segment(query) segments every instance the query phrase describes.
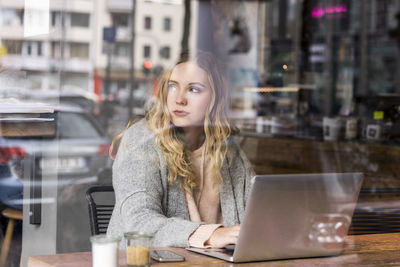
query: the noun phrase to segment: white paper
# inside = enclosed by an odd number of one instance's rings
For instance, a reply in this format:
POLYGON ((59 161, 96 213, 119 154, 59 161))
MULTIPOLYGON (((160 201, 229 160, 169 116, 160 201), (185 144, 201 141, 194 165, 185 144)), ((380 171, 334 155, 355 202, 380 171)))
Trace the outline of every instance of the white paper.
POLYGON ((111 243, 92 243, 92 266, 95 267, 118 267, 118 242, 115 242, 111 243))
POLYGON ((25 4, 24 6, 25 10, 24 15, 24 37, 29 37, 39 35, 48 34, 49 32, 50 13, 49 6, 50 0, 25 0, 25 4))

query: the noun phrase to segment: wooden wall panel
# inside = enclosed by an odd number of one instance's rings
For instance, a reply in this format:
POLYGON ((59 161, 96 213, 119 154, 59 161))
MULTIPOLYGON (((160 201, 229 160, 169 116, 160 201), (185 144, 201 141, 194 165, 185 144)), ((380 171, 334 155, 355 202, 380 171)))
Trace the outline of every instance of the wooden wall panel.
POLYGON ((287 138, 271 138, 252 136, 242 136, 240 142, 242 148, 248 156, 257 174, 309 173, 326 172, 362 172, 365 176, 363 188, 400 188, 400 146, 351 142, 328 142, 287 138))

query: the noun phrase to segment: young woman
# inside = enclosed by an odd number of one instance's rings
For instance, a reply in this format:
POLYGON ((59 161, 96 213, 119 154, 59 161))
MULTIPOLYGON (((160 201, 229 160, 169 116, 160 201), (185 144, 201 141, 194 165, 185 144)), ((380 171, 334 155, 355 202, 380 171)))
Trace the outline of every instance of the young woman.
POLYGON ((231 137, 234 131, 228 121, 229 95, 221 66, 211 54, 200 51, 193 60, 184 60, 178 63, 169 74, 164 76, 160 83, 158 99, 144 119, 127 128, 123 135, 113 167, 113 185, 115 190, 116 202, 108 230, 109 235, 117 236, 129 231, 140 231, 154 234, 153 245, 157 247, 170 246, 186 247, 191 246, 201 247, 205 246, 220 247, 236 243, 250 188, 250 179, 255 175, 244 154, 234 142, 231 137))

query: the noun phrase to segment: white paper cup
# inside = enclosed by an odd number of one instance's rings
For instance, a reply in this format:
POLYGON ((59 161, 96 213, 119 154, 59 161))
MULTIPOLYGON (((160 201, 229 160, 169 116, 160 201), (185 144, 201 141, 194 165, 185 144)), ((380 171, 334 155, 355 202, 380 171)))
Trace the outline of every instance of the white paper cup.
POLYGON ((109 237, 105 235, 95 235, 90 238, 92 245, 92 267, 118 267, 118 257, 119 243, 122 239, 119 237, 109 237))
POLYGON ((342 120, 339 118, 334 118, 324 117, 323 120, 323 130, 324 140, 327 141, 336 141, 340 139, 340 135, 342 127, 342 120))

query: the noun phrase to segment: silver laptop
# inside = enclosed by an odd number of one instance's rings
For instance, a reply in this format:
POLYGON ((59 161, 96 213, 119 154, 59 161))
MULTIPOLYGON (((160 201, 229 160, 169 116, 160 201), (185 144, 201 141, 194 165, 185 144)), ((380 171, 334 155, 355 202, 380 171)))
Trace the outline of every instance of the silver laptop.
POLYGON ((222 249, 210 249, 188 248, 188 250, 232 262, 242 262, 270 260, 339 255, 342 251, 363 179, 363 173, 325 173, 321 174, 264 175, 255 176, 252 181, 252 187, 236 246, 222 249))

